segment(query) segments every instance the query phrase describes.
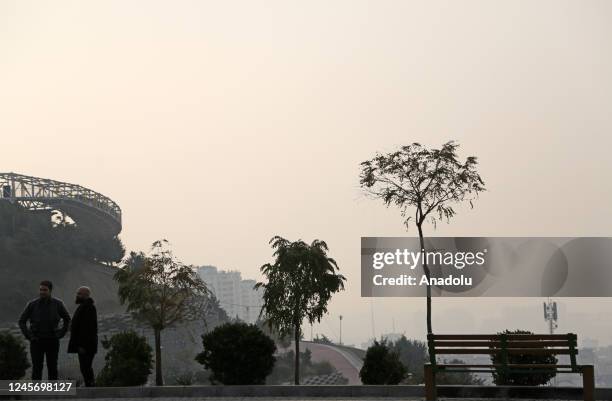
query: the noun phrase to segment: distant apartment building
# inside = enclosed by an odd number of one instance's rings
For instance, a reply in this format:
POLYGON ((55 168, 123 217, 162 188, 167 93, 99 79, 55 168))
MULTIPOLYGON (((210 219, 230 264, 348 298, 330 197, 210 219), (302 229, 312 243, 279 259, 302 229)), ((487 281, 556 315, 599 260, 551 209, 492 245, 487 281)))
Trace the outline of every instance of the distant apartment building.
POLYGON ((220 270, 213 266, 200 266, 198 270, 199 275, 219 301, 220 305, 226 312, 230 318, 237 318, 249 323, 253 323, 257 320, 262 302, 262 298, 259 291, 254 290, 255 280, 243 280, 239 271, 228 271, 220 270))

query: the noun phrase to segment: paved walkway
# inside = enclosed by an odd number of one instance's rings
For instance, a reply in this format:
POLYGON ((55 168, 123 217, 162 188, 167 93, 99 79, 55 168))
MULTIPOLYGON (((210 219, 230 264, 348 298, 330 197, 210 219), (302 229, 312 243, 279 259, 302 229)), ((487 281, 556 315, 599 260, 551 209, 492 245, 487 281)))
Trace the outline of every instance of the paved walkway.
MULTIPOLYGON (((235 398, 231 397, 215 398, 208 398, 207 396, 206 401, 323 401, 327 400, 340 401, 352 401, 356 400, 363 401, 423 401, 423 398, 349 398, 325 398, 321 397, 313 398, 297 398, 275 397, 267 397, 263 398, 255 397, 235 398)), ((483 399, 451 398, 447 399, 443 398, 439 398, 440 401, 505 401, 506 399, 499 398, 493 399, 483 399)), ((95 401, 143 401, 145 398, 96 398, 95 401)), ((163 401, 193 401, 198 398, 186 398, 154 398, 154 400, 163 401)), ((72 401, 90 401, 93 399, 88 399, 68 398, 72 401)), ((513 398, 512 401, 537 401, 535 400, 517 399, 513 398)), ((554 400, 547 400, 550 401, 556 401, 554 400)))

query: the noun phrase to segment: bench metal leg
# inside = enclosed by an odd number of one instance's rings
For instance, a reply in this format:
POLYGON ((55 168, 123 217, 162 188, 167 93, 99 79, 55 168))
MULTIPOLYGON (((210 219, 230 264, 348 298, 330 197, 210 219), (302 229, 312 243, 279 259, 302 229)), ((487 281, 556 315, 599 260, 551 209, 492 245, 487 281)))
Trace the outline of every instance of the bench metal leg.
POLYGON ((435 380, 435 373, 432 365, 426 364, 424 367, 425 394, 425 401, 436 401, 437 397, 436 385, 435 380))
POLYGON ((582 367, 583 385, 583 397, 584 401, 594 401, 595 397, 594 396, 595 388, 594 371, 594 367, 591 365, 586 365, 582 367))

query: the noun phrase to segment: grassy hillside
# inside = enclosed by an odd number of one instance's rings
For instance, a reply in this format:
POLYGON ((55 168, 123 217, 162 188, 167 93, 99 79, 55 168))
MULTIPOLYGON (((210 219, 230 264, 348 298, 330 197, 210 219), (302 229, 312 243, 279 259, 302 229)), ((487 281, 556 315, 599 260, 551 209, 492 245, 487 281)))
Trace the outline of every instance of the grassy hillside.
POLYGON ((78 286, 87 285, 91 287, 101 313, 114 313, 123 310, 118 301, 116 287, 112 277, 114 270, 106 264, 120 261, 124 254, 123 247, 117 237, 104 238, 95 233, 82 231, 75 225, 53 224, 53 215, 51 211, 32 212, 4 201, 0 201, 0 306, 0 322, 15 322, 27 301, 38 296, 38 283, 46 278, 55 284, 54 295, 64 300, 69 309, 73 311, 73 300, 75 291, 78 286))

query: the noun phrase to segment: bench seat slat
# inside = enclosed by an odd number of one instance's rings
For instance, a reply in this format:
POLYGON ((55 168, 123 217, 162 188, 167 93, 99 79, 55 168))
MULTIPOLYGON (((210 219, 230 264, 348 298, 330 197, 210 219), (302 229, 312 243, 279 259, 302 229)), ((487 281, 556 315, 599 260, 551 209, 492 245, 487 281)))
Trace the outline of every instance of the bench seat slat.
MULTIPOLYGON (((493 369, 496 367, 502 367, 505 365, 499 364, 438 364, 435 366, 443 368, 449 367, 452 368, 470 368, 472 367, 477 368, 489 368, 493 369)), ((572 368, 572 365, 552 364, 508 364, 507 367, 510 368, 565 368, 572 368)))
MULTIPOLYGON (((510 354, 553 355, 566 355, 577 354, 577 350, 564 349, 542 348, 507 348, 506 351, 510 354)), ((457 354, 497 354, 502 352, 502 348, 473 348, 469 349, 453 348, 435 349, 435 355, 442 354, 448 355, 457 354)))
MULTIPOLYGON (((437 348, 450 347, 501 347, 502 343, 501 341, 466 341, 444 340, 440 341, 436 340, 433 345, 437 348)), ((567 341, 541 340, 543 341, 509 341, 505 344, 508 348, 553 347, 569 347, 570 343, 567 341)))
MULTIPOLYGON (((501 336, 497 334, 490 335, 482 334, 432 334, 428 335, 428 339, 437 340, 500 340, 501 336)), ((546 340, 567 340, 574 336, 573 335, 563 334, 508 334, 504 336, 509 340, 533 340, 537 339, 546 340)))
MULTIPOLYGON (((558 368, 540 369, 535 370, 533 369, 529 369, 515 368, 511 370, 516 373, 520 373, 529 374, 545 372, 568 373, 580 373, 579 371, 575 371, 571 369, 556 369, 558 368)), ((461 373, 459 372, 468 373, 491 373, 492 371, 491 369, 477 368, 475 369, 454 369, 450 370, 444 369, 438 369, 438 372, 453 373, 461 373)))

